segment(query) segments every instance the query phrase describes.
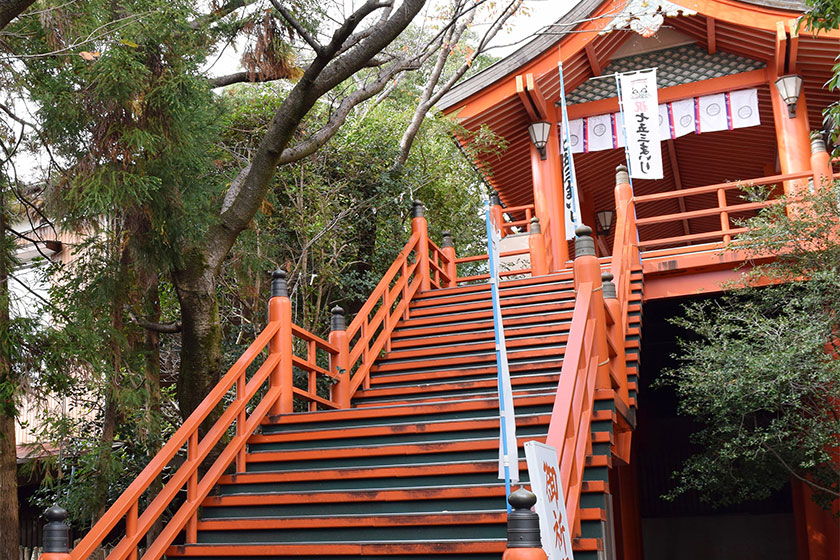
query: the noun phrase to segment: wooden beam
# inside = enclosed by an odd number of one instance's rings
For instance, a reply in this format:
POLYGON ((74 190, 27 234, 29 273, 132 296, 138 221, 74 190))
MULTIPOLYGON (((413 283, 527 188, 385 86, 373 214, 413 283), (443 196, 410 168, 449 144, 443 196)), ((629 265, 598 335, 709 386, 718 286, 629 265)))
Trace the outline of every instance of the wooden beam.
POLYGON ((525 74, 526 91, 541 119, 547 119, 548 112, 548 101, 537 84, 532 73, 525 74))
POLYGON ((588 60, 593 76, 601 76, 602 69, 599 62, 592 43, 588 43, 584 46, 584 50, 588 60))
POLYGON ((715 19, 712 17, 706 17, 707 44, 707 48, 708 54, 712 55, 716 53, 716 40, 715 19))
POLYGON ((516 91, 528 115, 532 122, 538 122, 540 119, 536 112, 532 101, 526 91, 524 81, 522 75, 517 75, 515 79, 516 87, 516 91))
POLYGON ((798 56, 798 46, 799 40, 797 20, 793 19, 787 21, 787 28, 789 39, 789 45, 787 61, 787 73, 796 73, 797 60, 798 56))
MULTIPOLYGON (((759 69, 741 73, 658 89, 659 104, 698 96, 708 95, 752 87, 766 86, 769 79, 767 69, 759 69)), ((573 119, 615 112, 619 110, 616 97, 589 102, 579 103, 567 107, 569 119, 573 119)))
POLYGON ((785 71, 786 52, 787 44, 787 35, 785 29, 784 21, 776 21, 776 28, 775 51, 773 66, 776 76, 784 75, 785 71))
MULTIPOLYGON (((677 190, 682 190, 683 188, 674 143, 672 139, 667 139, 666 143, 670 159, 675 188, 677 190)), ((678 197, 678 203, 681 213, 687 212, 684 197, 678 197)), ((682 223, 685 236, 691 234, 690 227, 687 220, 683 219, 682 223)))

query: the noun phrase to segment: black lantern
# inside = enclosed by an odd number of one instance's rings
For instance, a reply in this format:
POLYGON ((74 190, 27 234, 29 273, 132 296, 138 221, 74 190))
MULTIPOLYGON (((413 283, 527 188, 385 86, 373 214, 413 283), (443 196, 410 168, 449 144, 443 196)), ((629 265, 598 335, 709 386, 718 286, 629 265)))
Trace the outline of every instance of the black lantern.
POLYGON ((608 235, 611 229, 615 214, 614 210, 603 210, 596 213, 597 229, 597 234, 600 236, 604 236, 608 235))
POLYGON ((782 99, 787 105, 789 112, 789 118, 795 118, 796 114, 796 106, 801 93, 802 83, 802 78, 797 75, 787 75, 779 77, 775 82, 775 85, 782 99))
POLYGON ((549 136, 551 127, 550 123, 543 121, 531 123, 528 128, 529 135, 532 142, 539 152, 542 161, 546 159, 546 153, 545 149, 549 136))

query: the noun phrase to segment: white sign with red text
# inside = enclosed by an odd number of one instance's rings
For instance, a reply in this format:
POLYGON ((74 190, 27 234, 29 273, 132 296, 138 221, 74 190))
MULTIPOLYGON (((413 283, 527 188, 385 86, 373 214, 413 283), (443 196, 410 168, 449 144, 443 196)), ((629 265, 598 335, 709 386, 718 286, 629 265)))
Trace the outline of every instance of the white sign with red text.
POLYGON ((635 179, 663 179, 663 171, 660 142, 660 133, 658 99, 656 84, 656 69, 619 75, 630 176, 635 179))
POLYGON ((541 542, 549 560, 573 560, 571 536, 565 508, 565 499, 560 481, 560 472, 556 448, 534 441, 528 441, 524 445, 532 491, 537 497, 535 509, 539 516, 541 542))

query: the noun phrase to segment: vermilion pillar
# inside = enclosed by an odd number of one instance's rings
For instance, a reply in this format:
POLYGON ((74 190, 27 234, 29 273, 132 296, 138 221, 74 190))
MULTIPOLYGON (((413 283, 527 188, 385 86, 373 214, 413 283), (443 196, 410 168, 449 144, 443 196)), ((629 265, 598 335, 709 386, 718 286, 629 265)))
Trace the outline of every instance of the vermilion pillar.
MULTIPOLYGON (((774 82, 775 78, 770 82, 770 90, 781 173, 785 174, 811 170, 810 156, 811 156, 808 118, 806 102, 804 92, 800 95, 796 108, 796 116, 791 118, 786 104, 779 94, 774 82)), ((784 188, 785 194, 790 195, 807 186, 807 178, 799 180, 784 182, 784 188)))
POLYGON ((542 159, 538 150, 531 144, 531 166, 534 192, 535 212, 542 225, 543 233, 548 236, 546 249, 550 258, 548 264, 550 271, 562 270, 569 259, 565 230, 565 219, 562 207, 562 176, 561 155, 556 112, 552 103, 550 104, 546 118, 551 127, 545 150, 546 158, 542 159))

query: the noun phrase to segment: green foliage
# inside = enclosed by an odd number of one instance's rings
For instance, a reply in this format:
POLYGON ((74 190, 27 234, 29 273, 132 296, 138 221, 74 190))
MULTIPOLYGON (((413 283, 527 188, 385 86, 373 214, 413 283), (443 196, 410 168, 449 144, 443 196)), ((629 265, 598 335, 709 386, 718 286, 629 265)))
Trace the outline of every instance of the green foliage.
POLYGON ((840 191, 836 185, 800 199, 771 207, 745 223, 752 229, 732 245, 754 256, 777 254, 775 261, 755 267, 717 301, 687 305, 684 316, 673 321, 697 336, 680 342, 680 367, 666 373, 663 383, 673 387, 680 399, 679 411, 697 419, 703 426, 694 436, 704 451, 690 458, 677 474, 678 484, 671 497, 696 489, 706 501, 725 504, 764 498, 794 477, 811 484, 820 503, 826 507, 840 493, 840 418, 837 407, 840 390, 840 317, 836 306, 840 298, 840 272, 836 264, 840 255, 837 196, 840 191))

